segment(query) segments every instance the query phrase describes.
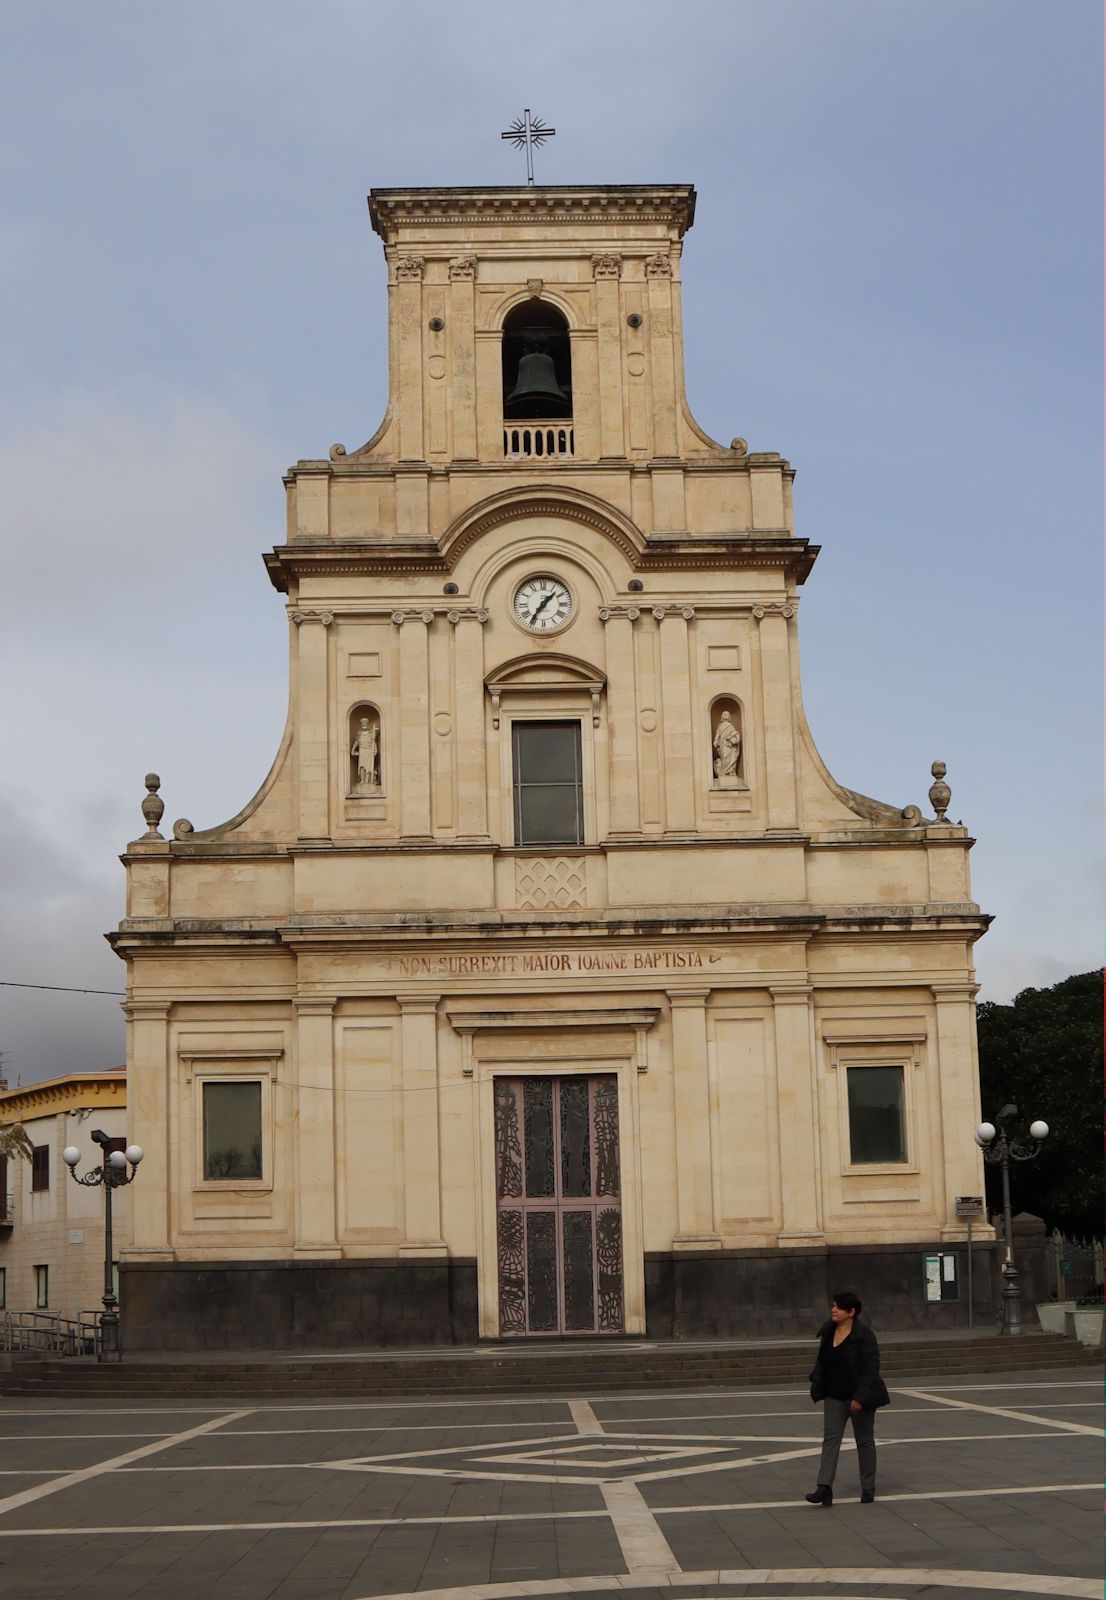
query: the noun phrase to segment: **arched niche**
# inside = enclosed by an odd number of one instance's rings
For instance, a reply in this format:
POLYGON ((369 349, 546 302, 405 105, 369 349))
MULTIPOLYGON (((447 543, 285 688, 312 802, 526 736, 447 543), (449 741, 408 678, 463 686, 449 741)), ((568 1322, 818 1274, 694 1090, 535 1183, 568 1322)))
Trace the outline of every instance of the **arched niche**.
MULTIPOLYGON (((572 371, 568 322, 559 309, 546 300, 530 299, 515 306, 504 318, 502 337, 502 373, 503 415, 505 420, 556 420, 572 418, 572 371)), ((566 453, 559 449, 551 453, 566 453)))
POLYGON ((720 695, 711 702, 710 712, 711 749, 710 754, 711 788, 717 790, 746 789, 745 723, 740 701, 733 695, 720 695))
POLYGON ((351 796, 378 795, 383 791, 382 721, 378 707, 364 701, 354 706, 349 713, 347 742, 349 775, 348 791, 351 796))

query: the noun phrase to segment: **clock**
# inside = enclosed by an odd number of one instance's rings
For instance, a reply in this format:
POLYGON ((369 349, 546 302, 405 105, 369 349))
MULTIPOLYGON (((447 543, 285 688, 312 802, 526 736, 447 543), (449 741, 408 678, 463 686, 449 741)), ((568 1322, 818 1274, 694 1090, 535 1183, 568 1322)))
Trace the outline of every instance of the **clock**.
POLYGON ((567 586, 559 579, 547 574, 539 574, 527 578, 519 584, 514 593, 512 604, 514 618, 523 628, 535 633, 548 633, 558 630, 566 624, 572 613, 572 596, 567 586))

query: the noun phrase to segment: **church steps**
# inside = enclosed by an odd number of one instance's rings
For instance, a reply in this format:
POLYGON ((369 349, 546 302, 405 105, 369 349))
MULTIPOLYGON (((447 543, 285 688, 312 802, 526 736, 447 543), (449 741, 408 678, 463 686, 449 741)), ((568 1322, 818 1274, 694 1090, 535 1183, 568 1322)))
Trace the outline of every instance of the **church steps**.
MULTIPOLYGON (((50 1397, 216 1399, 342 1399, 447 1398, 517 1394, 605 1393, 646 1389, 718 1388, 805 1384, 813 1350, 806 1344, 785 1349, 667 1350, 663 1353, 620 1350, 575 1354, 521 1352, 492 1356, 419 1356, 307 1362, 143 1363, 137 1359, 112 1369, 85 1362, 47 1362, 1 1376, 0 1394, 50 1397)), ((1058 1335, 1031 1335, 1016 1341, 999 1338, 914 1343, 885 1347, 883 1370, 890 1383, 1089 1366, 1102 1356, 1058 1335)))

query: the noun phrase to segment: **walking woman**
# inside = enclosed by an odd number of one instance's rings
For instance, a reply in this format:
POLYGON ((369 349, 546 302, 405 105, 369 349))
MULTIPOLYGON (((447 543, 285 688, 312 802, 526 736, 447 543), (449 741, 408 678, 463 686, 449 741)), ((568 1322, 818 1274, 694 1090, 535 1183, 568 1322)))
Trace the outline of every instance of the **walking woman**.
POLYGON ((862 1301, 852 1292, 842 1291, 833 1296, 830 1318, 819 1330, 819 1353, 810 1377, 812 1402, 824 1401, 824 1433, 817 1487, 804 1498, 819 1507, 832 1505, 834 1479, 842 1437, 847 1420, 852 1422, 858 1457, 862 1504, 875 1500, 876 1449, 874 1439, 875 1409, 888 1404, 890 1396, 880 1374, 879 1346, 873 1330, 858 1321, 862 1301))

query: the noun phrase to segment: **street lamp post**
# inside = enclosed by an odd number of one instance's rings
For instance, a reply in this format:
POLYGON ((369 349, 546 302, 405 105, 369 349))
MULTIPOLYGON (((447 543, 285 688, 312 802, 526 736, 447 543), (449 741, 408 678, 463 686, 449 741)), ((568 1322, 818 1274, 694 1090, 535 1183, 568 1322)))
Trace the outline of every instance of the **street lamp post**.
POLYGON ((1025 1143, 1011 1133, 1010 1126, 1019 1113, 1016 1105, 1007 1105, 996 1115, 994 1123, 982 1122, 974 1134, 987 1163, 1001 1165, 1003 1201, 1004 1231, 1002 1309, 1002 1335, 1021 1335, 1023 1331, 1019 1277, 1013 1250, 1010 1186, 1010 1165, 1012 1161, 1030 1161, 1038 1156, 1042 1143, 1049 1133, 1048 1123, 1038 1119, 1030 1125, 1029 1134, 1032 1144, 1025 1143))
POLYGON ((120 1363, 122 1356, 120 1341, 120 1323, 117 1298, 114 1291, 112 1191, 133 1181, 145 1152, 137 1145, 130 1145, 126 1151, 110 1151, 111 1137, 100 1130, 93 1130, 90 1137, 104 1152, 103 1163, 79 1177, 76 1168, 80 1160, 80 1151, 71 1145, 63 1151, 63 1160, 69 1168, 73 1180, 82 1186, 103 1185, 105 1198, 105 1251, 103 1309, 100 1320, 100 1334, 98 1360, 103 1363, 120 1363), (125 1172, 129 1162, 131 1171, 125 1172))

